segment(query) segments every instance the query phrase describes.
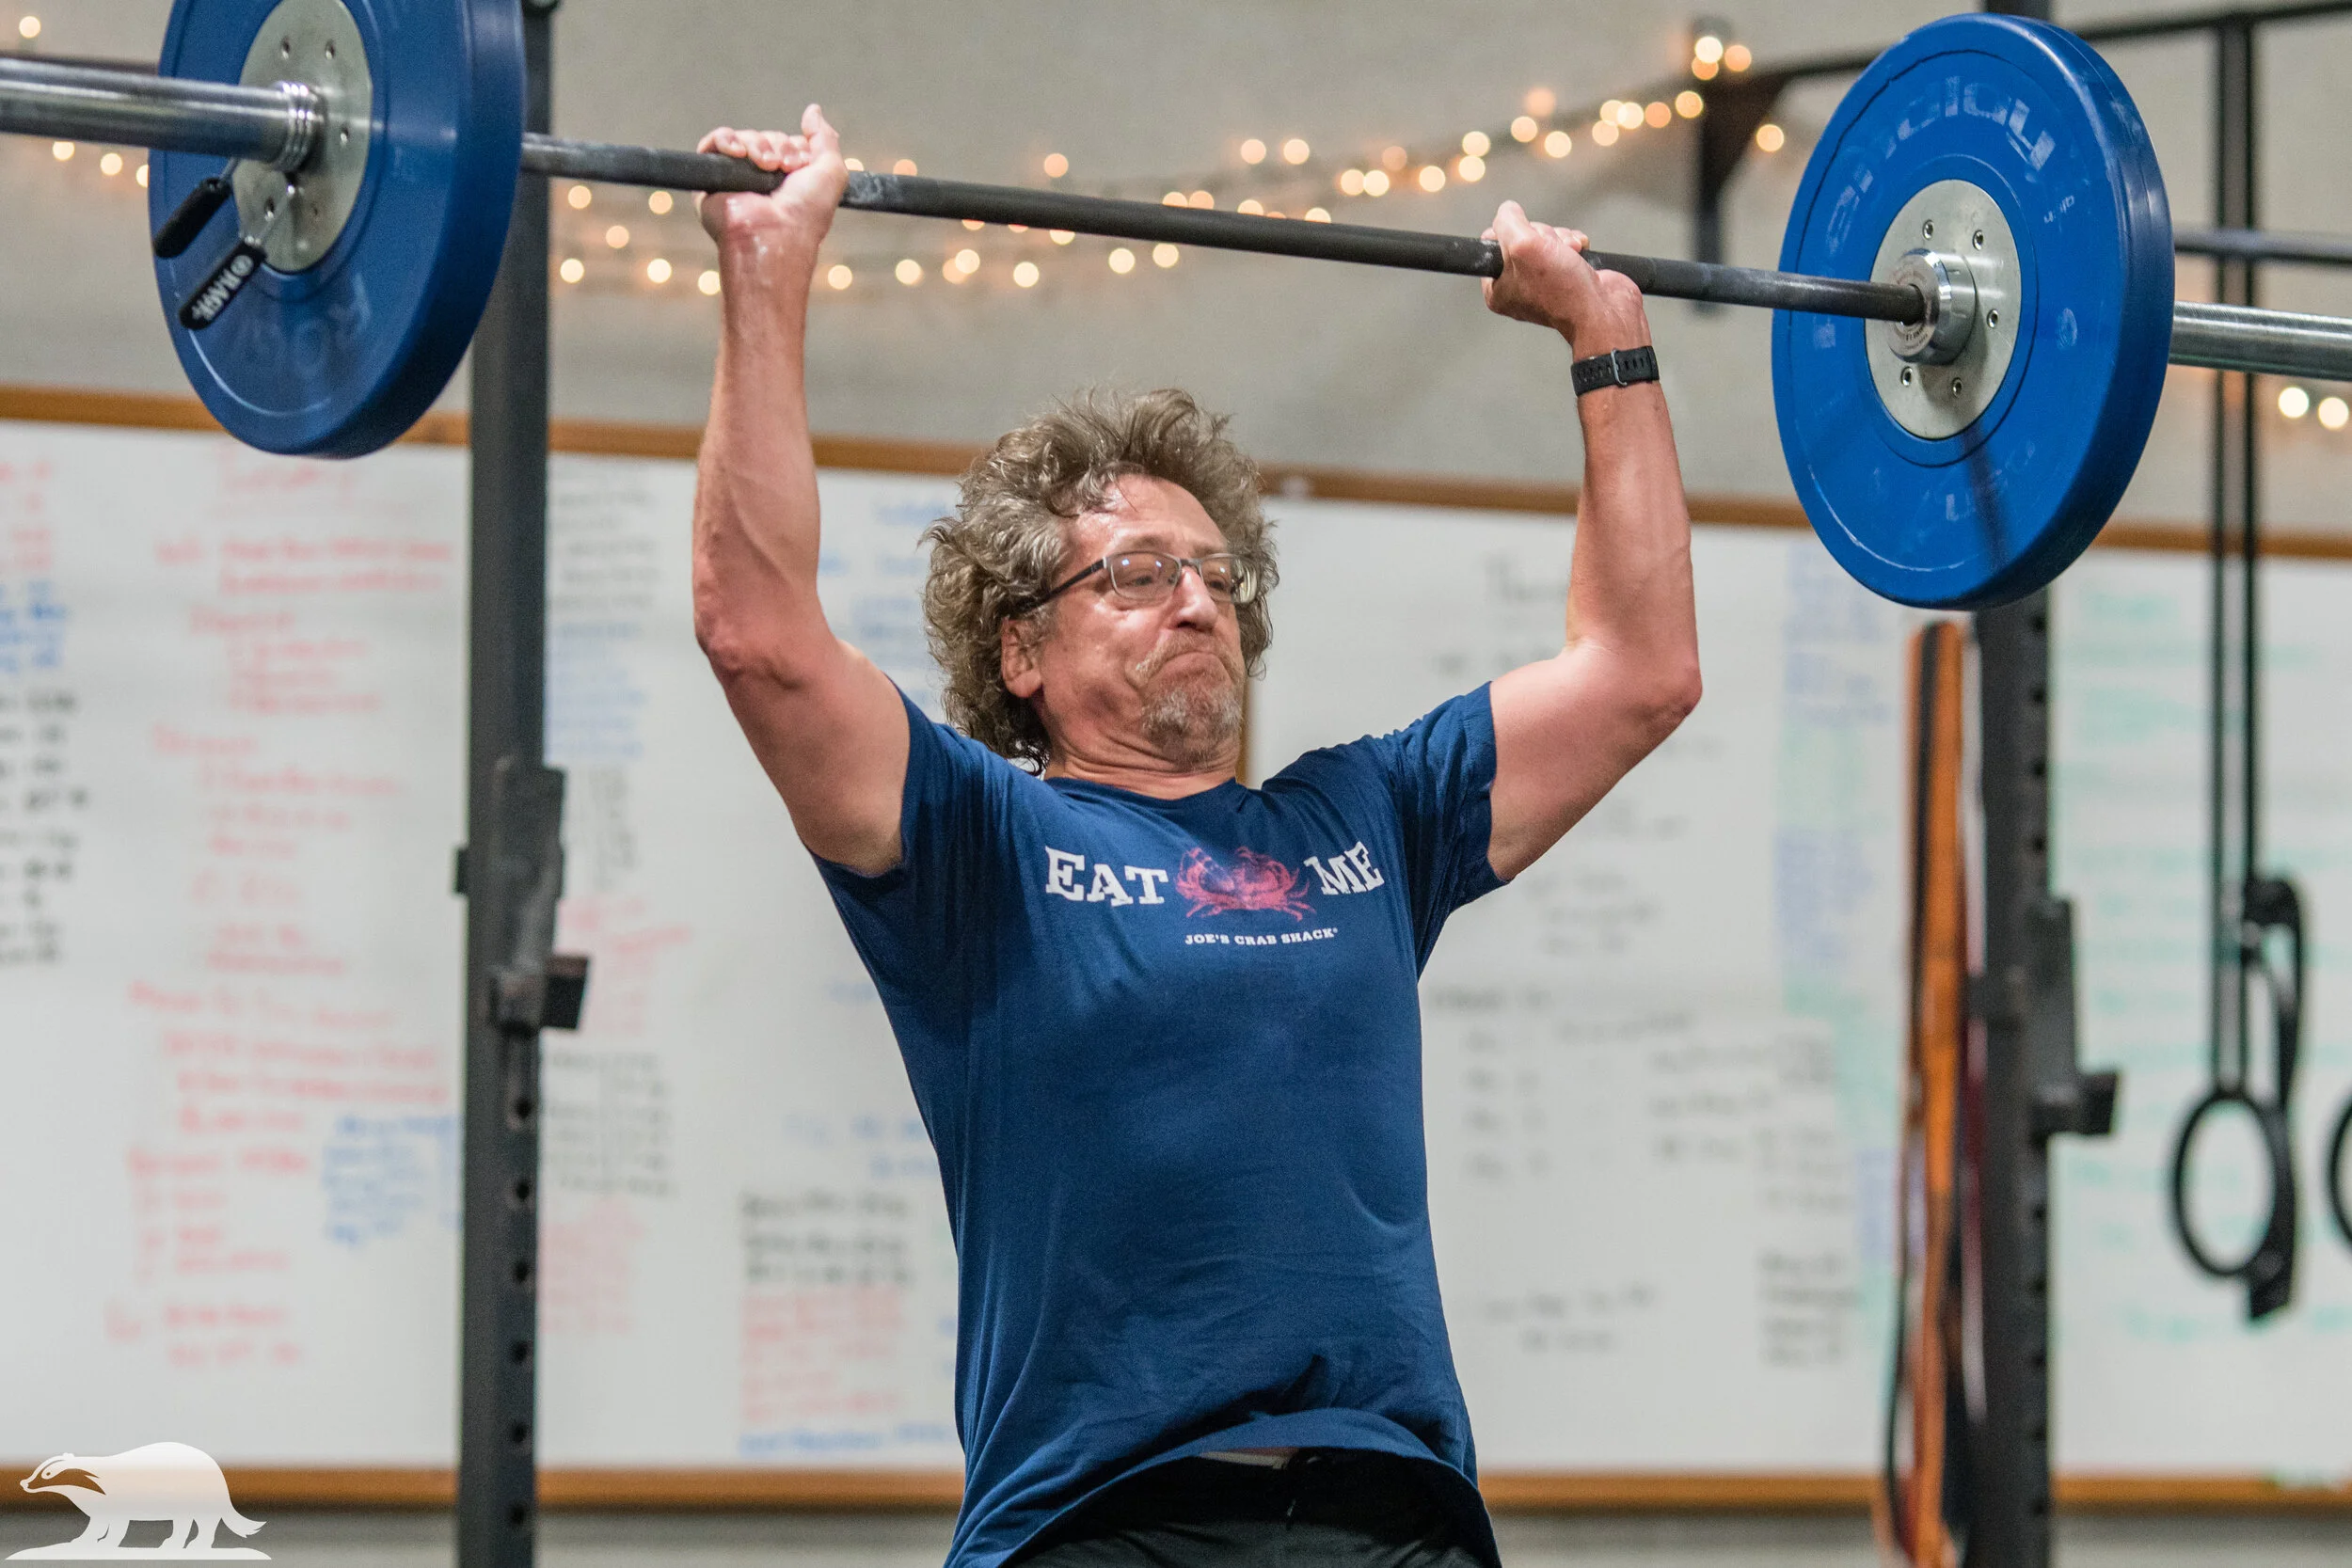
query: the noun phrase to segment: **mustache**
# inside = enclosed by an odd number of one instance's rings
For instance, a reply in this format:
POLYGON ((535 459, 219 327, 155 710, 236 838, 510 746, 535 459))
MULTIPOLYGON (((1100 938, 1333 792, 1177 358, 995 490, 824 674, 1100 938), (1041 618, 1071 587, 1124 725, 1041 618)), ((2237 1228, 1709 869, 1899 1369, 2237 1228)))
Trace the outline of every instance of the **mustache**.
POLYGON ((1236 683, 1242 678, 1243 671, 1238 653, 1213 637, 1196 636, 1170 642, 1155 650, 1135 667, 1135 673, 1145 680, 1156 675, 1171 661, 1187 654, 1204 652, 1214 656, 1236 683))

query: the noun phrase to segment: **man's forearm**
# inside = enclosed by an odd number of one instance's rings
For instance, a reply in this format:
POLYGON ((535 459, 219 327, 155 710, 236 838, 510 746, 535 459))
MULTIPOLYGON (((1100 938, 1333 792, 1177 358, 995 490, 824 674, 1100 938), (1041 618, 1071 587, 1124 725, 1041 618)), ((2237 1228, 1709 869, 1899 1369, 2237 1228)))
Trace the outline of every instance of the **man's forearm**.
POLYGON ((709 419, 700 452, 695 516, 695 599, 697 630, 737 643, 787 643, 815 607, 819 534, 817 483, 806 402, 804 361, 810 261, 778 236, 760 234, 735 241, 722 250, 723 325, 709 419))
POLYGON ((1676 675, 1695 657, 1695 626, 1690 562, 1690 525, 1668 410, 1657 383, 1598 388, 1578 400, 1586 454, 1568 598, 1566 638, 1570 646, 1592 644, 1642 669, 1676 675))

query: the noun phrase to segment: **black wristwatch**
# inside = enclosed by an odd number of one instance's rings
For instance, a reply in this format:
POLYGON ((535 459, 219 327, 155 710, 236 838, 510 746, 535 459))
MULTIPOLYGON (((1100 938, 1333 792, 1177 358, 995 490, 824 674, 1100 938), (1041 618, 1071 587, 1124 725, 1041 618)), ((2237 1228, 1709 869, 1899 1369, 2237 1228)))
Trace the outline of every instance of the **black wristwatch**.
POLYGON ((1659 380, 1658 361, 1653 347, 1645 345, 1629 350, 1620 350, 1574 361, 1571 367, 1572 383, 1576 395, 1581 396, 1597 389, 1659 380))

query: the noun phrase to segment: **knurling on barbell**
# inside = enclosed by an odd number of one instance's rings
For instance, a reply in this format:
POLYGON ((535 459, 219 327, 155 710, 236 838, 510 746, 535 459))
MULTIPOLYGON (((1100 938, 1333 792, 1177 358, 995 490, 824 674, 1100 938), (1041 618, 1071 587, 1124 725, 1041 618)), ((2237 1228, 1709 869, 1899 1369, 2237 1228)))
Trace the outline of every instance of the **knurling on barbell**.
MULTIPOLYGON (((1815 148, 1792 209, 1778 272, 1596 251, 1587 255, 1654 295, 1774 309, 1773 375, 1782 448, 1808 518, 1842 566, 1883 596, 1934 608, 1986 608, 2039 590, 2073 561, 2111 514, 2142 452, 2169 363, 2352 380, 2352 321, 2173 300, 2169 214, 2147 130, 2110 68, 2072 33, 2015 17, 1967 13, 1927 24, 1896 44, 1855 81, 1815 148)), ((465 352, 496 277, 519 174, 700 190, 772 190, 782 176, 723 156, 524 135, 521 29, 512 0, 421 0, 391 30, 341 0, 176 0, 156 77, 0 59, 0 130, 151 147, 151 206, 159 232, 157 280, 171 311, 202 294, 241 236, 267 251, 231 302, 171 335, 196 392, 232 435, 268 451, 356 456, 392 441, 430 406, 465 352), (239 171, 236 200, 207 220, 182 206, 228 159, 239 171), (282 182, 291 179, 290 213, 262 210, 282 182)), ((1502 271, 1498 248, 1479 239, 860 171, 850 177, 845 207, 1479 277, 1502 271)))

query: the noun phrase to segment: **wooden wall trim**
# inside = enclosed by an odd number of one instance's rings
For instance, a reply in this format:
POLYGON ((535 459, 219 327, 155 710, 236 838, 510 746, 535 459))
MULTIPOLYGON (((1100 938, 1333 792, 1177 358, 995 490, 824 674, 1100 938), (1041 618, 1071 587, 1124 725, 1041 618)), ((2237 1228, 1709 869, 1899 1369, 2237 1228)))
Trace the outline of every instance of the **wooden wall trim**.
MULTIPOLYGON (((1267 492, 1282 496, 1452 509, 1568 516, 1577 509, 1580 489, 1570 484, 1392 473, 1271 462, 1263 468, 1267 492)), ((220 428, 199 403, 185 396, 0 385, 0 420, 209 432, 220 428)), ((813 439, 817 460, 822 467, 951 477, 959 474, 984 448, 973 444, 819 434, 813 439)), ((691 461, 699 451, 700 427, 593 420, 556 420, 550 425, 550 447, 559 452, 691 461)), ((1717 525, 1797 529, 1808 526, 1800 505, 1783 498, 1698 491, 1688 498, 1693 520, 1717 525)), ((2102 531, 2097 546, 2199 554, 2208 547, 2208 534, 2200 525, 2119 517, 2102 531)), ((2305 527, 2274 527, 2265 531, 2263 553, 2291 559, 2352 560, 2352 532, 2305 527)), ((468 438, 464 414, 433 412, 402 439, 422 445, 463 446, 468 438)))
MULTIPOLYGON (((961 1477, 952 1471, 743 1467, 572 1467, 543 1470, 539 1494, 546 1509, 564 1512, 953 1512, 961 1497, 961 1477)), ((1489 1472, 1481 1484, 1490 1509, 1507 1514, 1683 1513, 1858 1513, 1867 1510, 1873 1479, 1859 1473, 1489 1472)), ((2060 1475, 2056 1491, 2060 1507, 2077 1513, 2352 1513, 2352 1486, 2295 1486, 2255 1475, 2060 1475)), ((445 1510, 454 1502, 453 1475, 441 1468, 311 1468, 231 1465, 226 1472, 234 1499, 246 1509, 445 1510)), ((0 1509, 65 1511, 57 1500, 0 1486, 0 1509)), ((29 1460, 0 1474, 29 1473, 29 1460)))

